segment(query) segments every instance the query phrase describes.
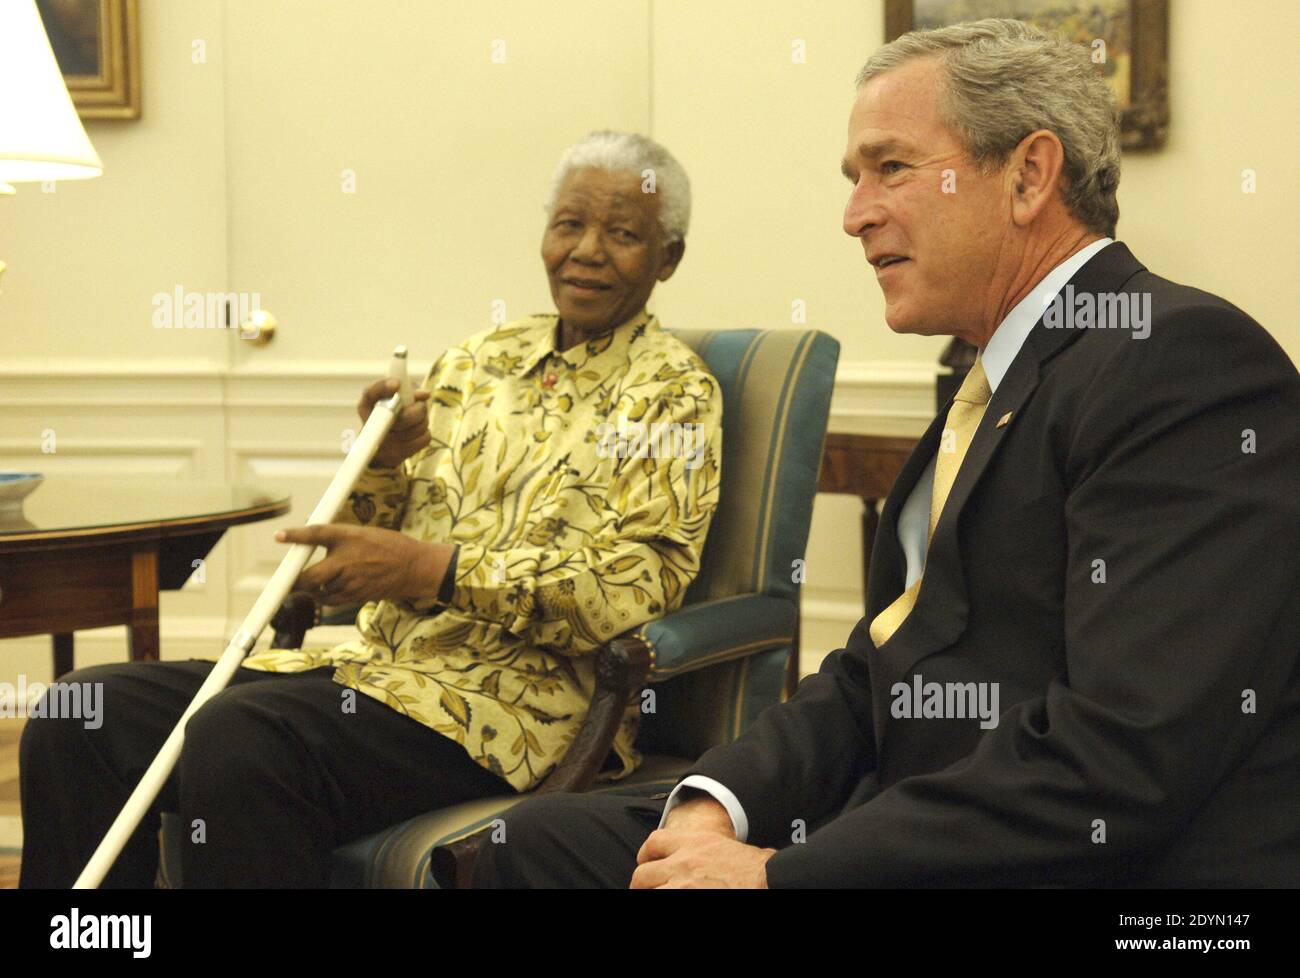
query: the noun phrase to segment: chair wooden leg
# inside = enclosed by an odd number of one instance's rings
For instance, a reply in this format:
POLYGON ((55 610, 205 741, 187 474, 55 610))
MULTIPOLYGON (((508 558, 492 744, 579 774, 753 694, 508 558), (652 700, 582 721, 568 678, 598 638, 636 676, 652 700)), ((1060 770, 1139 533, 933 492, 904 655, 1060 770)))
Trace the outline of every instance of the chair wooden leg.
POLYGON ((287 597, 271 620, 274 636, 272 643, 272 648, 291 649, 300 649, 303 645, 306 632, 320 623, 321 617, 320 609, 313 597, 305 592, 293 592, 287 597))
POLYGON ((430 871, 441 887, 455 889, 470 889, 475 862, 487 830, 486 829, 450 845, 436 848, 431 855, 430 871))

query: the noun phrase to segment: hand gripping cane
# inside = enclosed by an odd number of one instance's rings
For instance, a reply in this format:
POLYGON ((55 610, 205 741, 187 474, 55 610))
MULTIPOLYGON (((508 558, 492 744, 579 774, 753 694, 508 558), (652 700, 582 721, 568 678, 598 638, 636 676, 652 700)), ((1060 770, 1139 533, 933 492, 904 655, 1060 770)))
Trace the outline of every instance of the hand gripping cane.
MULTIPOLYGON (((74 890, 98 887, 155 800, 180 757, 187 721, 201 706, 226 686, 241 662, 251 650, 292 587, 316 548, 312 544, 295 544, 290 547, 272 577, 121 810, 74 885, 74 890)), ((399 381, 399 391, 386 400, 377 403, 340 467, 306 523, 310 525, 330 523, 350 494, 354 483, 372 460, 401 409, 414 402, 407 372, 406 347, 398 346, 394 353, 388 376, 399 381)))

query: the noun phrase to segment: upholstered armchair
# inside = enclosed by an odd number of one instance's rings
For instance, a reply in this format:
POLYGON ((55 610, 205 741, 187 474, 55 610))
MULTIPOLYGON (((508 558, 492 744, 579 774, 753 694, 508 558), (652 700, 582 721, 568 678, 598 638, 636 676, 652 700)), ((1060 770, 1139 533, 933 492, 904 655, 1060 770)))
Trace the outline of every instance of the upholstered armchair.
MULTIPOLYGON (((710 330, 674 332, 706 361, 722 388, 724 428, 720 502, 705 547, 701 569, 678 610, 610 641, 598 654, 596 687, 584 725, 563 759, 535 791, 614 791, 652 796, 669 791, 683 771, 709 747, 734 740, 761 710, 780 701, 797 675, 799 618, 797 561, 802 560, 807 540, 839 349, 838 341, 819 331, 710 330), (635 696, 643 701, 639 747, 645 758, 636 772, 620 781, 597 782, 627 702, 635 696)), ((333 887, 440 888, 466 885, 477 851, 494 820, 526 794, 482 799, 430 812, 334 850, 333 887)), ((274 619, 275 647, 300 648, 306 630, 323 619, 310 595, 293 594, 274 619)), ((163 814, 161 885, 179 885, 179 827, 174 816, 163 814)), ((325 623, 350 622, 357 609, 334 609, 325 623)))

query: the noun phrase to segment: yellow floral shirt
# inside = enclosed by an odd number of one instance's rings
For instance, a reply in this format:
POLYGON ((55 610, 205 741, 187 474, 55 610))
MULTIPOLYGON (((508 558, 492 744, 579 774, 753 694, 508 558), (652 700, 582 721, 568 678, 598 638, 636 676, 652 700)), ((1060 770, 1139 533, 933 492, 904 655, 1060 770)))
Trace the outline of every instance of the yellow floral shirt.
MULTIPOLYGON (((372 697, 462 744, 473 758, 521 791, 533 787, 556 765, 581 726, 594 686, 594 654, 607 640, 679 607, 686 587, 698 572, 705 535, 718 501, 722 433, 720 388, 701 360, 644 311, 605 336, 562 352, 556 351, 557 315, 532 316, 477 335, 445 352, 429 372, 431 444, 396 468, 367 470, 337 521, 393 528, 421 540, 460 543, 456 581, 449 607, 438 606, 435 595, 416 601, 371 601, 356 618, 359 637, 336 647, 263 651, 244 660, 247 668, 289 673, 333 664, 335 681, 372 697)), ((633 746, 639 713, 632 703, 613 744, 626 776, 640 760, 633 746)))

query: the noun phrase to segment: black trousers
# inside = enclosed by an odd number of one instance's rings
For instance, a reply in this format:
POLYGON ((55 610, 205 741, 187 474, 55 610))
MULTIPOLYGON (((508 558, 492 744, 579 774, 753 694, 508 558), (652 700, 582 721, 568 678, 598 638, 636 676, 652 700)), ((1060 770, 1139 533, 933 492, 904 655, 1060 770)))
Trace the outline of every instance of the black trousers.
POLYGON ((646 838, 658 827, 667 796, 651 799, 613 794, 588 793, 536 795, 514 806, 501 816, 506 826, 500 842, 485 841, 476 860, 473 881, 474 888, 628 888, 636 865, 636 855, 646 838))
MULTIPOLYGON (((345 698, 352 691, 332 681, 332 667, 282 675, 240 668, 229 684, 188 721, 182 755, 156 802, 104 880, 104 887, 152 887, 158 866, 159 812, 179 812, 186 830, 180 870, 186 887, 315 887, 328 885, 331 849, 431 809, 479 797, 514 792, 508 783, 479 766, 460 745, 360 692, 345 698)), ((77 670, 61 678, 64 683, 103 683, 99 727, 91 730, 81 718, 29 718, 19 746, 23 847, 19 888, 70 887, 214 664, 193 661, 107 664, 77 670)))

